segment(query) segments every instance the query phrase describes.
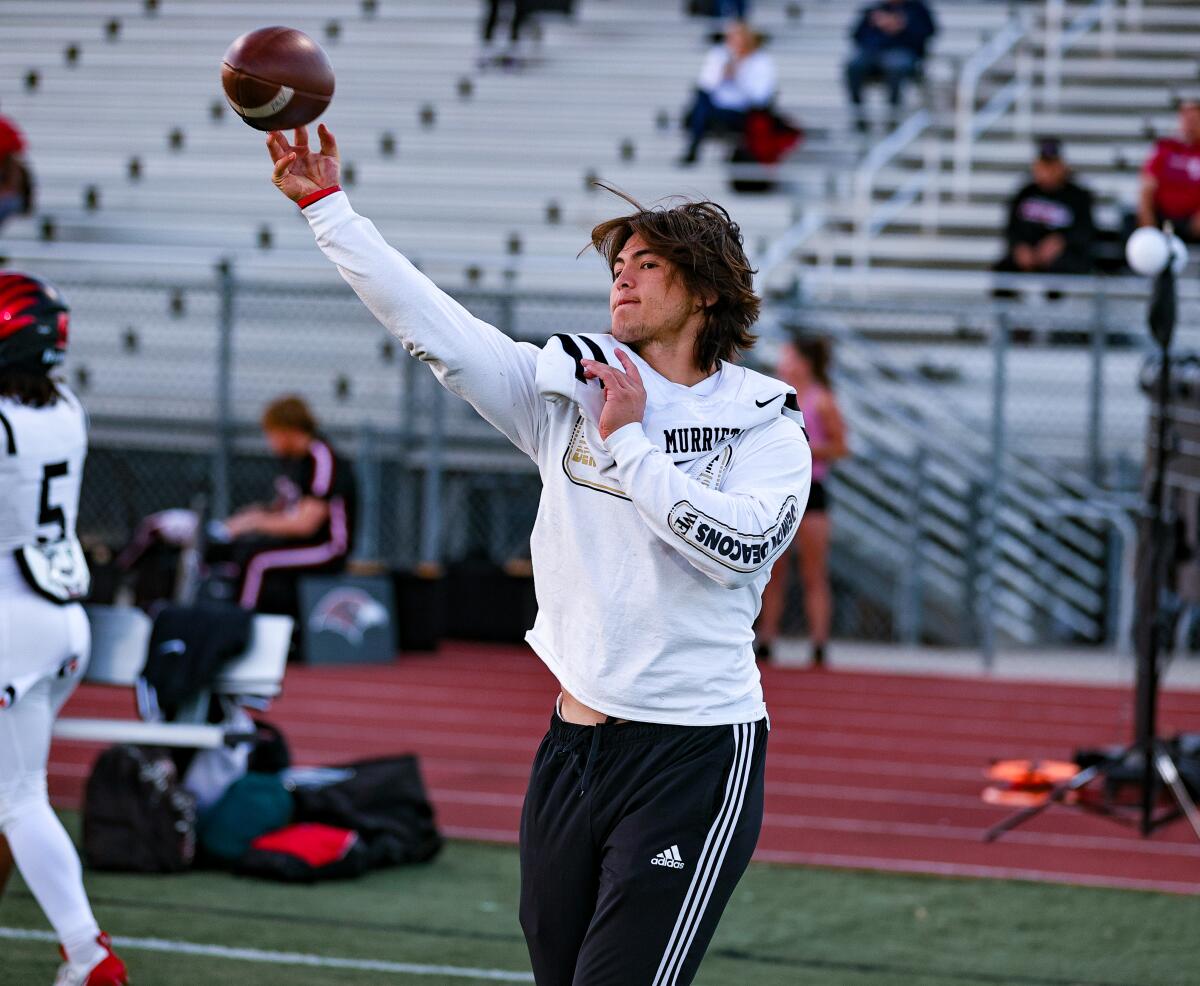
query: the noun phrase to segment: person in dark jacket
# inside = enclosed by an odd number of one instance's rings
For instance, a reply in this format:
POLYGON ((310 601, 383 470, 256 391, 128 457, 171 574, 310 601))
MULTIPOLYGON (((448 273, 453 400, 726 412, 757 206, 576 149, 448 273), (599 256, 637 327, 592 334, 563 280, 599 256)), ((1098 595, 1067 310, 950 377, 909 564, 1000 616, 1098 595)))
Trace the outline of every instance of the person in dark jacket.
MULTIPOLYGON (((1071 170, 1063 158, 1061 144, 1056 138, 1046 138, 1039 143, 1037 155, 1031 166, 1032 180, 1018 191, 1009 206, 1006 231, 1007 251, 993 269, 1000 272, 1086 274, 1092 270, 1095 236, 1092 193, 1074 180, 1071 170)), ((997 296, 1012 296, 1011 292, 998 291, 997 296)))
POLYGON ((868 5, 862 12, 852 35, 857 50, 845 65, 846 86, 855 111, 857 128, 865 133, 868 125, 862 109, 864 83, 880 77, 888 89, 888 97, 894 124, 900 108, 904 83, 916 75, 925 57, 928 44, 937 29, 932 13, 922 0, 879 0, 868 5))

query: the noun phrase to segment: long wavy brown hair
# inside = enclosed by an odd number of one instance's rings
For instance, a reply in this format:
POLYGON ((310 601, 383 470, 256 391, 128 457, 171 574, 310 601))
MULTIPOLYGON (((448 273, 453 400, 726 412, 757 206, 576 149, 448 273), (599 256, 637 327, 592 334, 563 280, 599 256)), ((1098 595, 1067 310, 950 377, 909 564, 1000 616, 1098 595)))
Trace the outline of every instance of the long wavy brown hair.
POLYGON ((713 370, 718 361, 731 359, 754 346, 757 337, 750 331, 759 316, 761 301, 752 288, 754 271, 745 254, 740 228, 719 203, 675 198, 648 208, 615 187, 599 181, 595 184, 629 202, 637 211, 597 224, 591 232, 591 245, 608 263, 610 271, 629 238, 639 234, 650 249, 671 263, 682 278, 686 288, 697 300, 713 296, 716 300, 705 308, 705 323, 696 341, 695 360, 702 370, 713 370))

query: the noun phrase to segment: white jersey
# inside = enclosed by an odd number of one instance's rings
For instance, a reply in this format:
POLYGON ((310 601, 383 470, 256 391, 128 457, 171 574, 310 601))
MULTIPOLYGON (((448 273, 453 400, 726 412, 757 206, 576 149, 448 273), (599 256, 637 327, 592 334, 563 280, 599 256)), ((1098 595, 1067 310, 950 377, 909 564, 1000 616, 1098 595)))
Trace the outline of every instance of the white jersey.
POLYGON ((87 442, 86 415, 77 398, 60 383, 60 399, 53 405, 35 409, 0 397, 0 711, 48 676, 63 684, 54 686, 61 702, 73 687, 88 657, 89 626, 81 606, 65 604, 87 592, 87 571, 75 537, 82 472, 87 442))
POLYGON ((512 339, 467 312, 391 248, 368 220, 354 213, 344 193, 334 193, 304 209, 321 247, 380 321, 453 392, 462 397, 538 464, 543 488, 531 543, 538 616, 526 639, 568 692, 601 713, 630 720, 686 725, 713 725, 756 721, 766 713, 753 650, 753 624, 773 562, 791 541, 808 498, 812 456, 799 423, 782 413, 790 387, 729 363, 693 389, 666 380, 628 350, 646 383, 648 402, 644 423, 627 425, 603 441, 585 407, 587 394, 569 400, 571 350, 588 348, 610 357, 618 344, 609 336, 563 337, 545 350, 512 339), (567 365, 566 385, 555 366, 567 365))
POLYGON ((87 571, 75 534, 87 437, 87 417, 76 396, 60 383, 60 400, 41 408, 28 406, 7 398, 0 398, 0 558, 20 566, 30 587, 60 603, 80 598, 87 590, 87 571))
POLYGON ((77 398, 64 386, 59 384, 60 399, 52 405, 39 408, 26 406, 7 398, 0 398, 0 550, 6 554, 23 546, 75 536, 83 468, 87 444, 87 426, 86 415, 77 398))

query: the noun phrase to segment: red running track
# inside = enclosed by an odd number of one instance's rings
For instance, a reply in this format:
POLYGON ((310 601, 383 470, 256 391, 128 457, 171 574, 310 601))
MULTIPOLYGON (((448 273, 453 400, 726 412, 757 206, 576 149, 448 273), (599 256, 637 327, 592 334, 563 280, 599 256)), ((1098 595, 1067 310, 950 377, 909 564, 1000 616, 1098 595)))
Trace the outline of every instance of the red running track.
MULTIPOLYGON (((1007 813, 980 801, 984 769, 993 758, 1069 758, 1076 747, 1120 744, 1129 737, 1131 696, 1128 689, 859 672, 767 668, 763 679, 773 726, 768 751, 766 816, 757 856, 763 861, 952 875, 1014 878, 1200 893, 1200 842, 1180 820, 1145 840, 1124 826, 1068 808, 1054 808, 991 845, 980 841, 984 829, 1007 813)), ((298 763, 327 763, 398 752, 417 752, 445 833, 457 837, 514 843, 529 763, 547 724, 556 690, 552 677, 526 648, 454 643, 435 655, 407 655, 390 667, 289 668, 285 691, 268 716, 285 730, 298 763)), ((95 745, 56 742, 50 768, 51 794, 61 806, 77 806, 95 745)), ((85 685, 70 702, 65 714, 132 716, 132 693, 85 685)), ((1161 733, 1200 732, 1200 692, 1166 692, 1160 704, 1161 733)))

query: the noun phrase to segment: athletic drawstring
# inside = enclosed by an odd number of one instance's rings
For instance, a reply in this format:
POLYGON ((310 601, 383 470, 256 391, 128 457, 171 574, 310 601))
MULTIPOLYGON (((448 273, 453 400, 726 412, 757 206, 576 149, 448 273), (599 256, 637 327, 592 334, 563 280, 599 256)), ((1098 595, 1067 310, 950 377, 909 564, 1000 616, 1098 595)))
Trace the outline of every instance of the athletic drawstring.
POLYGON ((583 736, 579 736, 577 740, 569 746, 560 748, 559 752, 564 755, 569 753, 573 756, 575 769, 581 776, 579 792, 579 796, 583 797, 589 788, 595 761, 601 745, 601 731, 606 726, 620 721, 610 716, 604 723, 593 726, 587 756, 580 768, 582 740, 583 736))
POLYGON ((595 759, 600 747, 602 725, 598 724, 593 729, 591 741, 581 778, 579 796, 583 798, 589 785, 595 759))

